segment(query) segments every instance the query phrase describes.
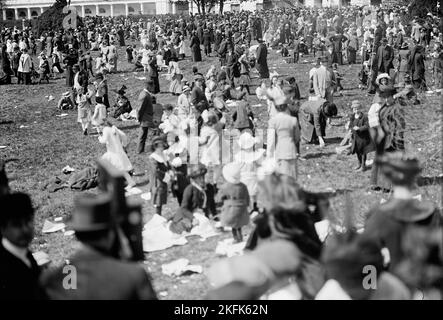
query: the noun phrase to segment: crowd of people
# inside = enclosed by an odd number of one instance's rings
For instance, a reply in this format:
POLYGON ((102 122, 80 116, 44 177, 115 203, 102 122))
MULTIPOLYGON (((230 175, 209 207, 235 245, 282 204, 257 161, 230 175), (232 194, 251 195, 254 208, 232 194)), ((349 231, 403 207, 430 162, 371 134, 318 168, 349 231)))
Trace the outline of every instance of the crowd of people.
MULTIPOLYGON (((59 109, 77 109, 83 135, 95 132, 108 150, 102 157, 122 173, 129 188, 135 186, 127 136, 110 119, 137 120, 140 126, 136 152, 143 155, 147 140, 149 145, 149 196, 156 214, 162 215, 171 190, 180 208, 168 218, 170 231, 178 235, 189 231, 197 224, 194 214, 199 213, 231 229, 234 243, 243 243, 244 229, 252 221, 253 229, 246 241, 245 254, 216 263, 211 269, 216 285, 206 297, 218 299, 273 299, 283 292, 292 299, 413 299, 422 294, 429 299, 443 299, 443 253, 442 216, 436 204, 412 198, 420 168, 418 160, 406 154, 404 131, 407 124, 401 106, 420 103, 419 96, 426 91, 441 92, 443 81, 442 19, 431 14, 424 18, 416 17, 410 25, 402 25, 401 13, 404 8, 345 7, 340 9, 313 9, 303 8, 174 17, 168 16, 145 19, 93 17, 83 19, 83 26, 75 30, 50 31, 38 35, 29 29, 1 29, 1 85, 39 83, 65 73, 67 90, 58 103, 59 109), (361 61, 360 88, 375 96, 367 113, 358 99, 353 102, 348 127, 349 152, 357 155, 358 170, 366 170, 367 153, 376 152, 371 175, 372 189, 392 192, 392 198, 368 212, 363 232, 358 232, 351 224, 323 239, 314 225, 328 219, 328 198, 303 190, 297 183, 299 161, 305 161, 300 148, 301 142, 325 146, 327 123, 339 113, 333 97, 342 92, 340 66, 361 61), (146 77, 136 104, 129 101, 124 84, 119 91, 115 104, 111 106, 107 79, 109 74, 118 72, 118 47, 125 50, 127 62, 146 77), (311 55, 316 61, 307 79, 284 77, 269 70, 267 54, 276 49, 288 63, 300 63, 300 57, 311 55), (258 133, 257 122, 249 101, 252 94, 267 104, 267 140, 258 133), (193 63, 215 55, 219 60, 204 75, 194 65, 191 77, 186 77, 181 63, 189 49, 193 63), (376 267, 376 289, 362 287, 363 268, 368 265, 376 267), (163 104, 158 94, 163 90, 177 97, 177 104, 163 104), (302 100, 298 81, 310 81, 309 99, 302 100), (160 88, 159 75, 167 71, 168 89, 160 88), (432 68, 432 79, 425 79, 426 66, 432 68), (258 73, 259 84, 251 78, 254 67, 258 73), (427 56, 432 56, 432 64, 425 63, 427 56), (231 156, 231 139, 235 143, 231 156)), ((83 247, 68 261, 77 268, 79 291, 63 288, 63 267, 41 273, 28 248, 33 238, 34 208, 28 195, 8 190, 5 172, 0 174, 2 186, 0 229, 2 240, 0 247, 0 298, 83 299, 157 299, 150 280, 141 266, 110 255, 117 235, 113 227, 109 197, 83 195, 75 204, 71 225, 83 247)))

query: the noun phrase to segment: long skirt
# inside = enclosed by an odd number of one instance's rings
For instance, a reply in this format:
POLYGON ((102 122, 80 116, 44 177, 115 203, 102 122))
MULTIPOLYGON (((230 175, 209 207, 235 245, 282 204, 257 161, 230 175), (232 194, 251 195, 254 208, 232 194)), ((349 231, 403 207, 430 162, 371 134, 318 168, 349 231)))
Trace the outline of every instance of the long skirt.
POLYGON ((267 63, 261 64, 257 63, 256 66, 256 68, 260 75, 260 78, 265 79, 269 78, 269 71, 267 63))

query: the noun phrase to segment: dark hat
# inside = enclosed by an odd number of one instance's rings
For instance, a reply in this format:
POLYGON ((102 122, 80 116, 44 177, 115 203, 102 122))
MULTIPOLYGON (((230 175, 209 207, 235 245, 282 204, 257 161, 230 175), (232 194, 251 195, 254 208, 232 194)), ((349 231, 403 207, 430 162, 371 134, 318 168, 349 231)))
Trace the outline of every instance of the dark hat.
POLYGON ((323 104, 323 113, 328 117, 332 117, 337 115, 337 108, 335 104, 327 101, 323 104))
POLYGON ((288 76, 285 80, 290 83, 293 82, 295 82, 296 78, 295 80, 295 77, 291 76, 289 78, 288 76))
POLYGON ((118 94, 123 95, 125 94, 127 88, 124 84, 117 92, 118 94))
POLYGON ((352 233, 347 233, 334 236, 329 240, 328 245, 324 248, 322 258, 328 278, 336 280, 344 290, 348 293, 351 298, 356 300, 367 299, 371 291, 365 289, 362 285, 364 278, 366 275, 363 271, 365 266, 375 266, 377 274, 381 271, 383 264, 383 257, 381 253, 381 247, 374 241, 367 237, 360 235, 354 235, 352 238, 352 233))
POLYGON ((403 42, 401 45, 400 49, 409 49, 409 44, 407 42, 403 42))
POLYGON ((412 183, 420 172, 421 170, 418 159, 414 157, 407 156, 404 152, 390 152, 381 156, 376 159, 377 164, 380 165, 382 173, 394 184, 398 184, 403 185, 412 183))
POLYGON ((27 194, 18 192, 14 193, 5 195, 0 198, 0 206, 1 210, 0 219, 0 226, 4 226, 11 221, 28 220, 32 219, 34 213, 34 209, 30 198, 27 194))
POLYGON ((196 164, 189 167, 188 174, 189 178, 197 178, 197 177, 205 175, 207 173, 207 169, 206 166, 200 163, 198 164, 196 164))
POLYGON ((91 194, 86 194, 76 198, 74 201, 74 212, 69 221, 69 225, 75 232, 86 232, 106 230, 112 227, 114 222, 111 213, 111 200, 108 194, 95 195, 91 194))

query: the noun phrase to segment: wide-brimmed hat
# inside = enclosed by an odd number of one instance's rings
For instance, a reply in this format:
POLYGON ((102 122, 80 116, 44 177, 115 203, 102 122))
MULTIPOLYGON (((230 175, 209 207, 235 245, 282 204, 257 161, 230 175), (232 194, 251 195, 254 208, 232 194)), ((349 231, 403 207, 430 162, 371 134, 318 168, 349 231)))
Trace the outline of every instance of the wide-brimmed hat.
POLYGON ((380 85, 380 80, 385 78, 386 79, 390 80, 392 78, 388 75, 390 74, 384 73, 380 74, 379 74, 376 79, 376 84, 379 85, 380 85))
POLYGON ((191 91, 190 87, 186 85, 184 87, 183 85, 182 92, 186 92, 191 91))
POLYGON ((90 194, 77 197, 74 201, 75 209, 69 221, 69 225, 75 232, 88 232, 106 230, 111 228, 115 222, 111 214, 111 198, 107 195, 104 194, 100 195, 93 195, 90 194))
POLYGON ((165 139, 165 137, 161 136, 154 138, 151 145, 151 149, 154 151, 157 146, 163 143, 164 149, 168 148, 168 145, 165 139))
POLYGON ((256 138, 254 138, 249 132, 245 132, 241 134, 238 141, 238 144, 241 149, 246 150, 253 148, 256 143, 258 142, 256 138))
POLYGON ((240 180, 241 176, 241 166, 237 163, 231 162, 233 163, 229 163, 224 166, 222 171, 224 179, 228 182, 233 184, 237 184, 241 182, 240 180))
POLYGON ((188 172, 188 176, 193 179, 198 177, 203 176, 207 173, 207 169, 206 166, 200 163, 198 164, 196 164, 189 167, 188 172))
POLYGON ((376 162, 380 167, 383 174, 389 178, 395 184, 408 184, 412 182, 417 176, 421 170, 418 159, 414 157, 409 156, 402 152, 392 152, 382 155, 384 156, 377 157, 376 162))

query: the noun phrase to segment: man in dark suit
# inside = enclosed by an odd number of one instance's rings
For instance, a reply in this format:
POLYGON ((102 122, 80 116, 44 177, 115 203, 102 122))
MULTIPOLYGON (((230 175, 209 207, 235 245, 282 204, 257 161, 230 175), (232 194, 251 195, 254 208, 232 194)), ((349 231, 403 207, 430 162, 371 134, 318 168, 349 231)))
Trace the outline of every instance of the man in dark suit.
POLYGON ((77 239, 81 242, 81 246, 69 260, 69 265, 65 265, 44 273, 41 278, 41 283, 50 299, 63 300, 156 300, 156 295, 151 285, 149 276, 143 266, 131 261, 123 261, 113 252, 119 236, 115 230, 111 210, 111 197, 107 194, 98 195, 90 195, 77 198, 71 222, 71 226, 75 231, 77 239))
POLYGON ((21 193, 6 194, 0 198, 0 206, 1 210, 0 219, 0 233, 2 236, 0 246, 0 300, 30 300, 43 299, 45 296, 38 284, 38 280, 40 273, 40 269, 28 248, 34 236, 34 228, 33 224, 34 212, 31 201, 28 195, 21 193))
POLYGON ((385 37, 382 41, 382 45, 377 49, 377 65, 378 73, 385 73, 390 74, 390 70, 394 68, 393 64, 394 56, 394 52, 393 47, 389 46, 388 42, 386 38, 385 37))
POLYGON ((152 93, 154 84, 152 80, 145 81, 145 87, 140 94, 138 99, 139 105, 137 112, 137 118, 140 124, 141 131, 140 132, 137 150, 139 154, 144 152, 145 145, 148 134, 148 129, 153 127, 153 115, 154 115, 152 99, 153 95, 152 93))

